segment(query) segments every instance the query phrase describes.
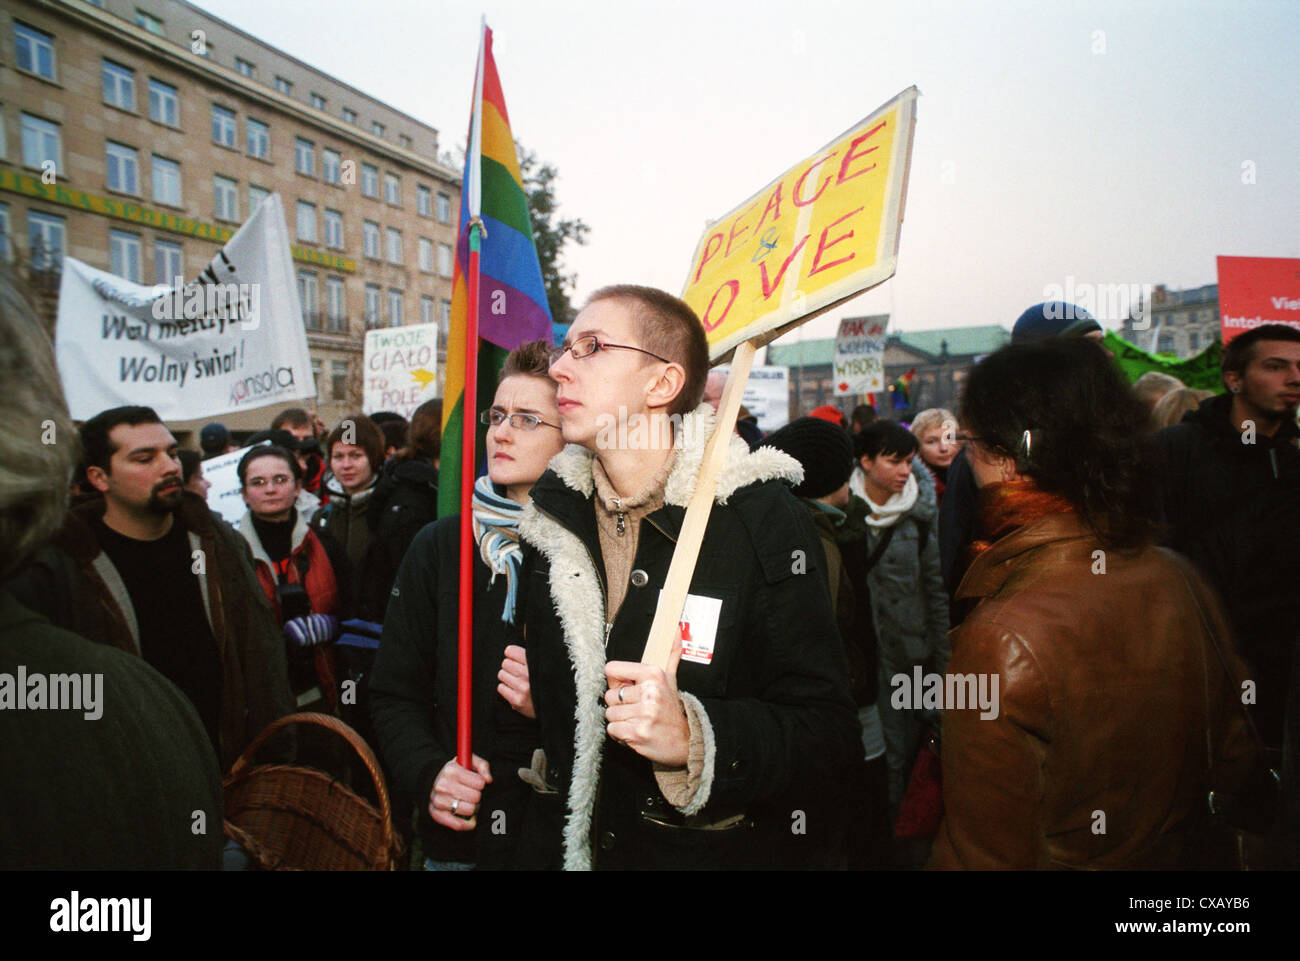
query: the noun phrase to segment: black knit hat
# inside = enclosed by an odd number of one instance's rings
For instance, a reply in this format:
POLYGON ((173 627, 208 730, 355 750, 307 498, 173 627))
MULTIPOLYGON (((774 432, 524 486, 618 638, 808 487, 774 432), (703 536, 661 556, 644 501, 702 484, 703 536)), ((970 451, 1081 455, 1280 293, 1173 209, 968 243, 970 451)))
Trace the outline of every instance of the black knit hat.
POLYGON ((796 495, 809 498, 821 498, 838 490, 849 480, 854 464, 852 443, 846 430, 825 420, 803 416, 765 437, 761 445, 776 448, 794 457, 804 468, 804 482, 793 489, 796 495))

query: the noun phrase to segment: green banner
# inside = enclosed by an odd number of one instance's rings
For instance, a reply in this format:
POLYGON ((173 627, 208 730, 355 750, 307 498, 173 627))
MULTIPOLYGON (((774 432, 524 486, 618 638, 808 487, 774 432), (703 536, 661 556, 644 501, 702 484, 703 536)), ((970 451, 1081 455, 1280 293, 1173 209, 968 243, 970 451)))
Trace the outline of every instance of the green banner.
POLYGON ((1113 355, 1120 368, 1131 384, 1148 371, 1155 371, 1173 376, 1188 387, 1221 393, 1224 389, 1221 377, 1221 364, 1222 344, 1217 340, 1197 355, 1184 360, 1160 357, 1143 351, 1111 331, 1106 331, 1102 343, 1113 355))

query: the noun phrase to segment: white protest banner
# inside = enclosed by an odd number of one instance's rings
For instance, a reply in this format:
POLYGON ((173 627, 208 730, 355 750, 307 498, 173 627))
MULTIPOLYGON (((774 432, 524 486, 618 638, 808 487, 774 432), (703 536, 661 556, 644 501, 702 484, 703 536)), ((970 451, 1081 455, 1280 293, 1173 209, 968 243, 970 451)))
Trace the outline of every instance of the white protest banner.
MULTIPOLYGON (((759 428, 766 433, 784 426, 789 420, 789 366, 759 366, 752 368, 742 396, 741 404, 756 418, 759 428)), ((714 369, 729 374, 729 365, 721 365, 714 369)))
POLYGON ((197 419, 316 395, 288 238, 279 197, 273 193, 227 243, 194 282, 152 287, 135 284, 69 257, 64 259, 55 340, 58 366, 72 417, 85 420, 104 409, 125 405, 151 405, 163 420, 197 419))
POLYGON ((422 324, 367 331, 365 338, 363 412, 368 415, 377 411, 392 411, 409 420, 416 408, 426 401, 437 397, 437 324, 422 324))
POLYGON ((833 392, 834 396, 858 395, 882 391, 884 387, 884 367, 883 360, 889 314, 863 317, 842 319, 837 335, 833 367, 835 380, 833 392))
POLYGON ((231 524, 237 523, 247 509, 242 497, 237 471, 238 462, 253 447, 246 447, 202 461, 201 465, 204 479, 211 483, 206 499, 209 508, 231 524))

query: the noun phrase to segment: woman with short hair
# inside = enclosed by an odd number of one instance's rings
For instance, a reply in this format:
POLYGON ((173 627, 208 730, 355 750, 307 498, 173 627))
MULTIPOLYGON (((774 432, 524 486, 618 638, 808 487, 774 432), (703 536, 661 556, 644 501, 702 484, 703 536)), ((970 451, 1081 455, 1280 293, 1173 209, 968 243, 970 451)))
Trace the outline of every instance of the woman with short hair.
POLYGON ((969 460, 979 492, 973 559, 957 591, 957 598, 976 605, 953 635, 949 673, 993 694, 991 704, 945 703, 942 753, 945 818, 932 852, 932 868, 1168 868, 1187 863, 1190 832, 1205 809, 1208 788, 1233 790, 1253 759, 1237 685, 1243 676, 1217 599, 1187 560, 1152 543, 1151 469, 1144 438, 1146 414, 1108 356, 1080 338, 1054 338, 1007 345, 974 367, 966 383, 962 410, 969 460))
POLYGON ((961 447, 956 439, 957 431, 956 418, 949 410, 941 408, 931 408, 917 414, 909 428, 918 440, 920 458, 933 479, 937 503, 941 505, 947 479, 948 469, 961 447))
POLYGON ((563 446, 555 384, 547 375, 550 344, 539 341, 520 346, 507 357, 492 407, 481 415, 487 425, 488 474, 475 484, 472 509, 476 559, 473 572, 473 768, 462 767, 456 760, 460 515, 450 515, 419 531, 400 566, 369 688, 373 720, 381 754, 396 789, 416 801, 422 847, 427 870, 495 869, 547 865, 558 861, 559 822, 549 830, 528 830, 528 821, 539 816, 539 801, 515 771, 531 767, 533 752, 540 741, 531 700, 519 604, 521 555, 517 525, 531 488, 563 446), (535 838, 544 842, 535 854, 528 843, 535 838))

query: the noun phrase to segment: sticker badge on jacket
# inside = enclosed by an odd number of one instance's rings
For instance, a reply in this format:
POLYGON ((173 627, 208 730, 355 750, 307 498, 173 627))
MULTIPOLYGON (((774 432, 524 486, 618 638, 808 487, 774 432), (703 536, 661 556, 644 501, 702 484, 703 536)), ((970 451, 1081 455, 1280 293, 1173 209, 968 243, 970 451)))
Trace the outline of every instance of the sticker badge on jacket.
POLYGON ((722 603, 721 599, 698 595, 688 594, 680 616, 678 628, 682 646, 682 660, 707 665, 711 663, 713 657, 722 603))

